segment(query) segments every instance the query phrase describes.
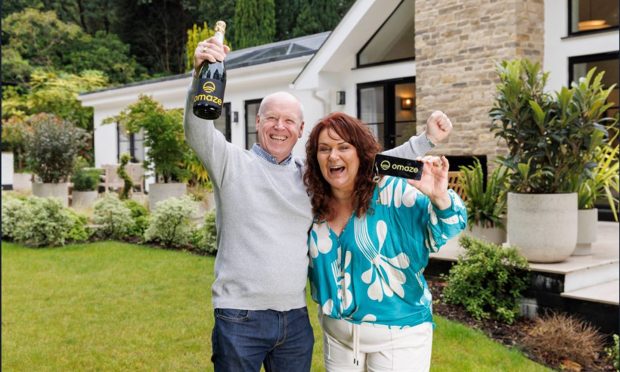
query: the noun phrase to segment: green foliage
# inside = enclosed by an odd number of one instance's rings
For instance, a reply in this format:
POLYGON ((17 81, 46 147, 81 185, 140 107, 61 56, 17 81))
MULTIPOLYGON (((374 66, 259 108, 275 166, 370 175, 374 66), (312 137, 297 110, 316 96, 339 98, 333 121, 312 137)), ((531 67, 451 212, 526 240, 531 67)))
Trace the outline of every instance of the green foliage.
POLYGON ((569 89, 565 87, 552 96, 543 91, 549 74, 541 71, 540 64, 534 64, 525 59, 502 62, 497 68, 500 80, 497 89, 494 105, 490 112, 493 123, 492 129, 497 137, 503 138, 507 144, 509 152, 508 156, 499 158, 501 162, 510 169, 509 180, 512 191, 530 193, 547 193, 574 192, 581 181, 589 177, 594 164, 592 160, 594 149, 602 144, 607 132, 602 124, 610 119, 602 117, 611 104, 605 102, 613 86, 606 90, 601 87, 602 72, 594 77, 595 69, 590 70, 587 75, 569 89))
POLYGON ((594 161, 596 162, 596 166, 592 171, 592 176, 581 182, 578 188, 578 205, 579 209, 589 209, 594 208, 596 201, 604 196, 607 201, 617 222, 618 220, 618 199, 617 195, 619 191, 619 164, 618 159, 619 151, 619 146, 616 140, 618 136, 617 129, 614 136, 606 143, 595 149, 594 161))
POLYGON ((93 207, 93 222, 98 226, 96 230, 97 235, 103 239, 114 239, 121 240, 126 237, 132 226, 133 222, 130 209, 124 205, 122 201, 114 194, 107 194, 103 197, 96 201, 93 207))
POLYGON ((134 185, 131 179, 126 170, 126 167, 129 162, 131 158, 130 153, 123 153, 120 158, 120 165, 117 170, 117 173, 124 183, 121 191, 119 196, 121 200, 125 200, 129 198, 131 192, 134 185))
POLYGON ((71 173, 73 169, 75 159, 80 149, 83 145, 89 139, 89 135, 82 128, 77 128, 71 123, 60 119, 52 115, 42 114, 32 117, 32 132, 27 134, 26 149, 29 168, 45 183, 56 183, 61 182, 66 179, 71 173))
POLYGON ((130 228, 128 232, 129 236, 135 237, 143 239, 145 231, 148 227, 149 223, 149 216, 148 209, 142 204, 132 199, 128 199, 123 201, 124 205, 129 209, 134 223, 130 228))
POLYGON ((195 229, 191 237, 191 242, 197 252, 213 255, 217 254, 217 240, 216 217, 216 213, 215 209, 208 212, 205 217, 203 226, 195 229))
POLYGON ((129 106, 118 115, 107 119, 103 123, 112 123, 117 122, 131 133, 137 133, 144 129, 144 146, 149 149, 149 158, 143 162, 146 169, 154 172, 158 179, 166 183, 170 182, 185 181, 190 177, 187 167, 191 152, 184 138, 183 119, 183 112, 179 109, 165 110, 161 104, 148 96, 140 95, 139 100, 129 106))
POLYGON ((20 214, 24 208, 24 201, 2 191, 2 196, 1 217, 2 221, 1 225, 2 233, 2 239, 6 239, 13 240, 14 238, 15 230, 20 218, 20 214))
POLYGON ((326 31, 333 30, 353 3, 354 0, 337 1, 329 0, 309 0, 304 2, 297 17, 295 26, 292 33, 294 37, 312 34, 326 31))
POLYGON ((235 39, 235 48, 240 49, 269 43, 274 41, 276 28, 275 19, 275 4, 274 0, 237 0, 235 4, 235 12, 234 19, 235 31, 234 35, 235 39))
POLYGON ((73 191, 96 191, 98 186, 100 182, 100 177, 103 170, 96 168, 92 168, 84 167, 86 168, 81 168, 74 172, 71 177, 71 181, 73 184, 73 191))
POLYGON ((145 233, 145 241, 150 242, 159 242, 167 247, 179 247, 185 245, 190 241, 193 228, 193 224, 191 220, 192 215, 196 213, 197 209, 196 203, 192 201, 189 197, 185 196, 180 198, 169 198, 158 203, 154 212, 152 213, 149 226, 145 233))
POLYGON ((48 198, 30 197, 24 201, 22 208, 15 214, 16 222, 14 226, 13 235, 15 241, 32 247, 45 247, 62 246, 70 235, 77 221, 72 219, 68 208, 63 207, 59 200, 52 198, 48 198))
POLYGON ((140 77, 144 77, 145 69, 139 65, 130 54, 129 45, 121 42, 117 35, 101 32, 96 33, 92 36, 84 32, 76 23, 60 21, 55 11, 44 11, 33 9, 25 9, 7 16, 3 21, 3 31, 8 37, 5 53, 3 46, 3 57, 7 58, 8 63, 5 70, 4 59, 2 73, 3 81, 12 81, 22 84, 30 80, 30 74, 34 68, 42 68, 48 71, 66 72, 79 74, 87 70, 98 70, 110 79, 111 83, 127 83, 135 80, 140 77))
POLYGON ((30 122, 23 120, 16 116, 9 119, 2 119, 2 151, 12 151, 14 155, 14 160, 15 172, 19 172, 24 170, 26 165, 26 142, 28 135, 32 130, 30 122))
POLYGON ((71 223, 71 228, 67 234, 67 240, 74 242, 80 242, 87 241, 90 237, 91 233, 87 226, 88 224, 88 220, 86 216, 79 213, 70 208, 66 208, 67 216, 71 223))
POLYGON ((475 225, 483 227, 503 227, 502 217, 506 214, 506 190, 507 168, 503 166, 499 166, 495 168, 488 178, 486 188, 484 186, 484 179, 482 167, 477 157, 473 166, 460 166, 461 177, 458 178, 463 188, 465 198, 464 202, 467 208, 468 224, 470 228, 475 225))
POLYGON ((620 359, 619 344, 619 340, 620 338, 618 334, 614 334, 613 337, 614 343, 612 346, 605 348, 605 350, 609 359, 612 360, 613 366, 616 370, 620 369, 620 359))
POLYGON ((526 259, 521 256, 515 248, 505 248, 464 235, 459 241, 460 245, 465 249, 465 254, 459 258, 457 264, 450 269, 448 283, 443 293, 447 302, 462 305, 475 319, 494 318, 507 323, 512 323, 518 314, 518 300, 521 296, 521 292, 527 287, 528 281, 528 264, 526 259))
POLYGON ((276 24, 275 41, 285 40, 293 38, 293 29, 294 29, 297 17, 301 13, 303 2, 300 0, 275 0, 276 24))
POLYGON ((186 64, 185 66, 186 70, 192 70, 194 67, 194 52, 199 42, 206 39, 210 38, 214 35, 214 31, 207 27, 207 22, 204 22, 202 28, 194 24, 191 29, 187 30, 186 54, 186 64))

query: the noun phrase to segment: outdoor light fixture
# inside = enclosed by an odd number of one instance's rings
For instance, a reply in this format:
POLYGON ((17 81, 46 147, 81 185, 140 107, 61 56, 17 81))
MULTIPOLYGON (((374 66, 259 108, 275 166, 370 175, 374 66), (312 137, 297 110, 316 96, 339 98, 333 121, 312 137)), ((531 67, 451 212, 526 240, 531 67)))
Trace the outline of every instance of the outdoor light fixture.
POLYGON ((238 111, 234 111, 233 114, 233 121, 234 123, 238 123, 239 122, 238 111))
POLYGON ((337 104, 340 105, 344 105, 346 101, 346 96, 345 91, 338 91, 336 92, 337 100, 337 104))
POLYGON ((413 99, 411 98, 401 98, 401 109, 404 110, 410 110, 412 109, 413 99))

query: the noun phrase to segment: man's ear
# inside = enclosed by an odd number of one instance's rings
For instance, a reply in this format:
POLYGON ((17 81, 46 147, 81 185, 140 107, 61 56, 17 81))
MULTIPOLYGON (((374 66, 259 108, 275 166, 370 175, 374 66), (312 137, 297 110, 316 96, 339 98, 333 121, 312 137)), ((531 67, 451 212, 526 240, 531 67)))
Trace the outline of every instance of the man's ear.
POLYGON ((302 121, 301 126, 300 124, 299 134, 298 138, 302 138, 303 135, 303 131, 305 122, 302 121))
POLYGON ((257 113, 255 121, 255 128, 257 132, 258 132, 260 120, 260 117, 257 113))

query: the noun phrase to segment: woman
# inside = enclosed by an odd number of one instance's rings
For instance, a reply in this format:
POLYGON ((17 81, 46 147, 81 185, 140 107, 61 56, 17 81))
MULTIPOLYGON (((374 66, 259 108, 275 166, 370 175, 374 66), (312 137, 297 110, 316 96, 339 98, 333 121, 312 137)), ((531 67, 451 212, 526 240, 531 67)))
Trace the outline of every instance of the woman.
POLYGON ((306 145, 307 165, 304 180, 310 194, 315 217, 309 236, 310 267, 309 272, 313 299, 318 303, 324 338, 324 358, 327 371, 427 371, 430 366, 432 331, 431 295, 422 273, 428 262, 429 253, 437 250, 466 226, 466 211, 460 198, 448 187, 448 160, 444 157, 427 157, 422 160, 424 164, 422 178, 417 182, 389 176, 374 178, 373 159, 381 148, 370 132, 358 119, 342 113, 334 113, 319 122, 313 129, 306 145))

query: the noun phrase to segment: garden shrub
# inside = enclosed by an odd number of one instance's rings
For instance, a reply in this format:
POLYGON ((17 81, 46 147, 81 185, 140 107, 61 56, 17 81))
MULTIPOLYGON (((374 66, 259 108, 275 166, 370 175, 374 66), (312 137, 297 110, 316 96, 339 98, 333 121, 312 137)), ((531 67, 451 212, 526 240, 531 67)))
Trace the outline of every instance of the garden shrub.
POLYGON ((30 197, 24 202, 23 206, 15 216, 17 220, 13 235, 16 242, 33 247, 52 246, 63 246, 74 224, 74 223, 69 215, 68 208, 63 207, 60 201, 54 198, 48 198, 30 197))
POLYGON ((611 346, 606 348, 605 350, 609 359, 612 361, 613 366, 616 370, 620 369, 620 359, 619 344, 619 340, 620 338, 618 334, 614 334, 613 336, 614 344, 611 346))
POLYGON ((126 207, 130 210, 131 216, 133 223, 128 232, 128 235, 132 237, 138 237, 142 240, 145 232, 148 227, 149 223, 148 218, 148 209, 142 204, 135 200, 131 199, 128 199, 123 202, 126 207))
POLYGON ((574 361, 587 368, 591 367, 603 348, 603 337, 596 329, 586 322, 563 314, 551 314, 537 319, 534 325, 523 340, 524 345, 528 351, 551 366, 559 367, 564 360, 574 361))
POLYGON ((477 319, 488 318, 495 318, 510 325, 518 314, 518 300, 521 296, 521 292, 528 286, 528 264, 526 259, 521 256, 515 248, 504 248, 495 244, 476 239, 469 236, 463 236, 459 241, 461 246, 465 249, 465 254, 459 257, 456 265, 451 268, 444 294, 446 301, 450 303, 463 305, 468 313, 477 319))
POLYGON ((159 242, 168 247, 179 247, 188 244, 191 238, 194 227, 191 221, 192 215, 196 213, 197 209, 196 202, 192 201, 189 197, 185 196, 180 198, 170 198, 157 203, 157 206, 152 214, 149 222, 149 226, 145 233, 145 241, 150 242, 159 242))
POLYGON ((93 207, 93 222, 98 225, 96 231, 98 236, 103 239, 114 239, 121 240, 126 237, 132 226, 133 222, 130 209, 114 194, 108 194, 96 201, 93 207))
POLYGON ((19 220, 19 215, 20 211, 24 208, 24 202, 23 200, 2 192, 2 206, 1 217, 2 221, 1 225, 2 233, 2 239, 14 239, 14 232, 16 228, 17 223, 19 220))
POLYGON ((103 170, 96 168, 80 168, 74 172, 74 173, 71 177, 71 181, 73 184, 73 191, 96 191, 100 181, 100 176, 103 170))
POLYGON ((215 255, 217 252, 217 244, 216 237, 217 239, 216 222, 216 211, 213 210, 206 213, 203 226, 197 227, 193 232, 191 239, 191 243, 195 250, 199 253, 215 255))
POLYGON ((67 240, 74 242, 81 242, 89 240, 91 233, 88 228, 88 220, 86 216, 79 213, 72 209, 68 208, 66 210, 68 218, 71 222, 71 227, 67 235, 67 240))

